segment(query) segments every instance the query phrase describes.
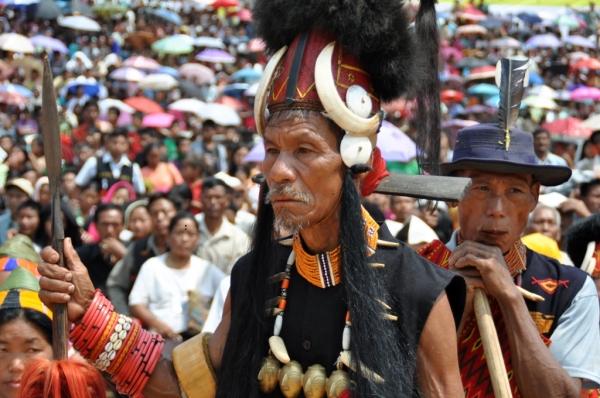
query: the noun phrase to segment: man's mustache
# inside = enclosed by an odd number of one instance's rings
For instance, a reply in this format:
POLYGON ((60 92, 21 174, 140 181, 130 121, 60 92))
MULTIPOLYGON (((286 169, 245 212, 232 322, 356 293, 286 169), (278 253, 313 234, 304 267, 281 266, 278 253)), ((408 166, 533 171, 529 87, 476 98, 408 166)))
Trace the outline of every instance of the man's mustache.
POLYGON ((294 189, 291 185, 287 184, 277 184, 269 187, 269 191, 266 196, 265 202, 270 204, 272 199, 275 195, 275 197, 282 196, 288 199, 302 202, 309 205, 312 201, 312 195, 306 192, 301 191, 294 189))

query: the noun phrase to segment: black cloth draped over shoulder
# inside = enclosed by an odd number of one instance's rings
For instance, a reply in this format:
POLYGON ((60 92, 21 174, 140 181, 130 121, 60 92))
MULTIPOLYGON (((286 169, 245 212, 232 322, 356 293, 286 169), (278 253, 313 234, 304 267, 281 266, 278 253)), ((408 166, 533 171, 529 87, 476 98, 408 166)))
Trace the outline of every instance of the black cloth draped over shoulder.
MULTIPOLYGON (((369 262, 386 264, 380 269, 381 278, 385 278, 392 302, 386 303, 393 308, 390 312, 398 316, 397 323, 404 341, 398 342, 402 348, 410 350, 415 358, 420 336, 432 307, 444 291, 449 299, 457 326, 463 311, 465 296, 465 284, 462 278, 451 272, 442 269, 430 263, 408 247, 400 243, 398 247, 378 247, 376 253, 369 258, 369 262)), ((293 268, 288 293, 287 304, 281 336, 285 342, 291 359, 298 361, 305 371, 310 365, 319 364, 325 367, 328 374, 332 371, 341 350, 342 336, 347 308, 344 288, 342 284, 326 289, 315 287, 303 278, 293 268)), ((230 293, 233 317, 239 304, 236 299, 242 289, 246 289, 252 274, 252 251, 239 260, 233 269, 230 293)), ((272 261, 278 265, 274 273, 283 271, 292 247, 274 244, 272 261)), ((266 339, 258 342, 247 342, 256 346, 262 356, 266 356, 268 352, 268 343, 266 339)), ((383 224, 379 232, 379 239, 390 242, 397 242, 383 224)), ((275 297, 279 295, 279 283, 273 283, 273 288, 267 297, 275 297)), ((416 364, 414 360, 410 371, 414 378, 416 364)), ((268 320, 269 330, 272 330, 274 318, 268 320)), ((278 391, 269 397, 280 397, 282 393, 278 391)), ((377 339, 377 330, 373 330, 372 337, 377 339)))

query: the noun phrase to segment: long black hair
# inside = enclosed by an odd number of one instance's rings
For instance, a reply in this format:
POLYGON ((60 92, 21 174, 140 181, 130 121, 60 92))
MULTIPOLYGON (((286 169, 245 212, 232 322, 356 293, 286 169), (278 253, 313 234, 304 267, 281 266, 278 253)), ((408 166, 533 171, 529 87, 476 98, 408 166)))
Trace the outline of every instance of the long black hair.
MULTIPOLYGON (((358 373, 351 375, 356 383, 356 397, 374 396, 383 397, 410 396, 414 390, 411 370, 414 366, 414 354, 403 348, 399 329, 395 323, 383 318, 384 310, 382 302, 391 302, 386 292, 385 279, 368 265, 364 229, 364 222, 361 216, 360 198, 355 186, 351 173, 347 171, 344 179, 341 206, 340 242, 342 250, 343 278, 352 324, 351 349, 354 361, 358 364, 358 373), (363 365, 385 378, 385 383, 377 383, 364 377, 363 365)), ((236 398, 260 396, 257 376, 263 359, 267 352, 267 340, 270 334, 269 324, 264 314, 265 300, 277 295, 277 285, 269 282, 269 278, 279 271, 285 261, 285 253, 273 239, 273 225, 274 215, 272 206, 264 201, 269 187, 262 183, 258 214, 251 255, 251 266, 242 271, 248 283, 235 290, 236 296, 232 298, 231 324, 218 378, 218 397, 236 398)))

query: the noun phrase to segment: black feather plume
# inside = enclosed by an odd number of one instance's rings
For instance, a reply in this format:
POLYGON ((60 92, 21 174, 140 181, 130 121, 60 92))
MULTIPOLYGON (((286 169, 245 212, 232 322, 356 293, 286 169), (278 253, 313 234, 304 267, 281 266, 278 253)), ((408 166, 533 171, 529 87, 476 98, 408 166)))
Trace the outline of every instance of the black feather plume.
POLYGON ((499 85, 500 91, 500 100, 498 113, 499 119, 499 125, 502 130, 506 132, 505 144, 507 151, 510 144, 510 136, 509 131, 516 121, 518 117, 520 104, 523 97, 526 74, 527 74, 529 59, 520 59, 504 58, 500 60, 500 81, 499 85))
POLYGON ((582 263, 586 252, 587 246, 590 241, 600 241, 600 214, 595 214, 587 218, 572 225, 565 234, 566 248, 567 253, 573 262, 575 266, 581 268, 582 263))
POLYGON ((271 53, 288 44, 299 34, 317 28, 331 32, 345 48, 360 59, 362 65, 372 78, 373 87, 383 101, 390 101, 411 89, 411 83, 420 80, 414 76, 415 69, 414 56, 414 41, 408 27, 409 23, 401 0, 257 0, 253 14, 258 33, 263 39, 271 53))

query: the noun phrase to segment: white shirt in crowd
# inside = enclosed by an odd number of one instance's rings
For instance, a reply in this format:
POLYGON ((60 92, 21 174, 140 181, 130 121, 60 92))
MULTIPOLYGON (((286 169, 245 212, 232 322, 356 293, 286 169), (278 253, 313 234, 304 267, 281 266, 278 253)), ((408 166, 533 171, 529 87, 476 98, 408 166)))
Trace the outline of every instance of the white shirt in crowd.
MULTIPOLYGON (((108 162, 113 176, 116 180, 120 175, 122 166, 132 166, 132 184, 136 193, 145 193, 145 187, 142 173, 138 163, 132 163, 126 155, 122 156, 119 162, 115 162, 109 153, 104 153, 101 157, 102 162, 108 162)), ((86 161, 77 175, 75 179, 76 186, 82 187, 87 185, 96 177, 98 168, 98 160, 96 156, 93 156, 86 161)))
POLYGON ((219 230, 212 234, 209 231, 204 220, 204 213, 195 216, 200 226, 200 244, 196 254, 219 267, 225 274, 230 274, 233 266, 240 257, 247 253, 250 243, 248 235, 230 222, 229 222, 225 216, 219 230))
POLYGON ((169 325, 175 332, 180 333, 187 329, 189 320, 188 291, 194 291, 200 295, 205 303, 207 313, 213 298, 218 291, 220 283, 224 276, 223 272, 214 265, 196 256, 191 257, 190 266, 184 269, 175 269, 167 266, 166 261, 168 253, 166 253, 147 260, 142 266, 129 297, 129 305, 146 305, 151 312, 159 319, 169 325))

